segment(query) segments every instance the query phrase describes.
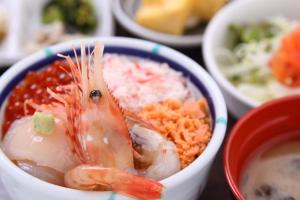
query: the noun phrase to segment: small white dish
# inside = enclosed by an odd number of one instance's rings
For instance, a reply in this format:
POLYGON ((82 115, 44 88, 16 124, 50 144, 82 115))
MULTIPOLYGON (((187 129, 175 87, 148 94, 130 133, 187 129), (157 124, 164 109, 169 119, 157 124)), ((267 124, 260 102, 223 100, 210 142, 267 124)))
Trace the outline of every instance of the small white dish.
MULTIPOLYGON (((7 15, 8 31, 7 37, 5 39, 0 45, 0 66, 8 66, 14 63, 24 57, 28 54, 24 49, 25 42, 33 38, 38 30, 42 25, 41 20, 41 10, 44 4, 48 2, 48 0, 38 0, 34 1, 34 3, 30 0, 16 0, 12 1, 8 0, 0 0, 0 6, 4 7, 7 15)), ((95 9, 95 12, 97 16, 98 25, 96 31, 91 35, 87 35, 87 37, 106 36, 110 36, 114 35, 114 24, 111 9, 111 4, 110 0, 91 0, 92 3, 95 9)))
POLYGON ((257 21, 266 19, 266 18, 274 16, 284 16, 293 19, 299 19, 300 15, 300 0, 265 0, 261 1, 253 0, 241 0, 239 1, 233 1, 222 9, 216 15, 210 22, 205 32, 203 44, 203 55, 207 68, 222 89, 229 110, 237 119, 243 115, 248 111, 260 105, 261 103, 243 94, 226 78, 220 70, 216 55, 217 50, 221 47, 229 47, 228 30, 229 23, 244 23, 257 21))
POLYGON ((191 34, 179 36, 168 34, 161 33, 144 27, 135 22, 134 17, 136 11, 139 5, 141 0, 113 0, 112 8, 115 16, 122 26, 132 33, 142 38, 157 42, 174 47, 191 47, 200 46, 202 42, 202 36, 205 27, 201 26, 191 34))

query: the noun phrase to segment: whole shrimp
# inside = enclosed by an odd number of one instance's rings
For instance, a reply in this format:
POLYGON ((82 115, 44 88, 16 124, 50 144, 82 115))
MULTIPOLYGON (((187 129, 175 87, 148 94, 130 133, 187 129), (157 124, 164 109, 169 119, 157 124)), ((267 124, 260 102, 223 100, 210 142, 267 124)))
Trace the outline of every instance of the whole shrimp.
POLYGON ((74 146, 75 151, 82 164, 67 172, 64 177, 66 186, 73 188, 85 190, 91 190, 100 189, 111 190, 140 199, 155 199, 160 198, 163 187, 160 183, 138 176, 131 174, 134 170, 134 164, 133 157, 134 153, 131 140, 123 113, 117 102, 110 92, 103 78, 102 64, 101 60, 103 52, 103 47, 100 43, 96 43, 94 51, 86 57, 86 50, 84 46, 81 47, 81 59, 80 64, 75 50, 74 50, 76 61, 73 61, 70 56, 63 56, 66 60, 71 69, 71 74, 73 79, 73 83, 70 87, 66 88, 64 94, 50 92, 54 98, 63 103, 66 109, 68 134, 74 146))

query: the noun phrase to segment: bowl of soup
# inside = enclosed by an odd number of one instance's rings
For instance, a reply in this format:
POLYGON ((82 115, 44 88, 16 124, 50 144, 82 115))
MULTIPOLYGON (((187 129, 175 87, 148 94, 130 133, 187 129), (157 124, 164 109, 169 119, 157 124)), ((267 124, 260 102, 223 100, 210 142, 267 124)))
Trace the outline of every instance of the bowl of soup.
POLYGON ((292 200, 300 198, 299 187, 300 168, 299 164, 300 158, 300 126, 299 122, 300 96, 296 95, 275 100, 265 104, 251 111, 239 120, 231 132, 226 144, 224 154, 224 164, 227 181, 235 197, 240 200, 269 199, 287 199, 292 200))
POLYGON ((170 48, 146 41, 126 38, 96 38, 69 42, 46 48, 19 62, 6 71, 0 78, 1 131, 0 176, 4 186, 13 200, 30 199, 34 200, 45 199, 54 200, 65 199, 153 199, 159 198, 170 199, 195 199, 203 191, 211 165, 225 135, 227 115, 226 106, 221 93, 212 78, 195 62, 170 48), (185 185, 192 185, 188 189, 185 185))

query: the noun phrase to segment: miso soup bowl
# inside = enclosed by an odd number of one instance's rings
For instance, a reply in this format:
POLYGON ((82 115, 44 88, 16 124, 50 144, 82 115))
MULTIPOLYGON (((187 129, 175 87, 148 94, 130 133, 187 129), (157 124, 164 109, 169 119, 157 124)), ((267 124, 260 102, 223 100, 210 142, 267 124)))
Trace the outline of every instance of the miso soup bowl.
POLYGON ((233 193, 238 200, 245 200, 241 192, 239 183, 244 169, 246 168, 249 160, 254 157, 258 149, 265 145, 269 146, 270 142, 274 146, 289 141, 300 140, 300 122, 299 124, 300 116, 300 95, 291 96, 271 101, 251 111, 239 120, 230 133, 230 135, 226 143, 224 153, 224 164, 227 181, 233 193))
MULTIPOLYGON (((187 167, 172 176, 160 181, 165 187, 163 194, 162 199, 173 200, 188 200, 197 199, 204 189, 211 166, 216 154, 220 147, 223 140, 226 128, 227 115, 226 106, 222 95, 218 87, 214 81, 199 65, 189 58, 178 52, 167 47, 150 42, 135 39, 117 38, 96 38, 78 41, 72 41, 47 48, 32 55, 17 63, 5 72, 0 78, 0 99, 1 115, 0 122, 3 123, 3 111, 5 106, 5 102, 13 87, 21 81, 28 70, 38 70, 50 64, 57 59, 57 53, 67 54, 74 56, 72 48, 76 48, 78 55, 81 42, 92 47, 96 41, 101 41, 105 46, 105 52, 123 54, 131 56, 135 56, 169 64, 174 69, 181 72, 191 81, 207 100, 213 121, 213 134, 211 140, 203 153, 193 162, 187 167)), ((47 183, 26 173, 20 169, 9 160, 4 153, 0 150, 0 176, 5 188, 13 200, 22 200, 26 199, 31 200, 97 200, 101 199, 110 200, 122 200, 131 198, 110 192, 90 192, 71 189, 47 183)))

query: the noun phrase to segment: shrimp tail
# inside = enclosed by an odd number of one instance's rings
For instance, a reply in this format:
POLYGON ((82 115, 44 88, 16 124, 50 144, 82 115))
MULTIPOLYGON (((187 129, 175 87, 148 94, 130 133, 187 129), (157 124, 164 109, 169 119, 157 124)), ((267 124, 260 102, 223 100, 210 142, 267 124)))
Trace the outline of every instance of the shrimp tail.
POLYGON ((100 166, 96 165, 79 165, 65 174, 65 182, 66 186, 71 188, 85 190, 92 190, 100 186, 104 186, 113 191, 122 194, 129 196, 134 198, 147 200, 156 199, 160 199, 163 189, 163 185, 158 182, 138 176, 130 174, 114 168, 104 168, 100 166))

